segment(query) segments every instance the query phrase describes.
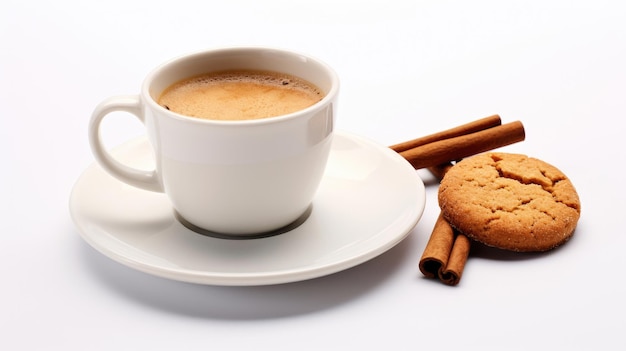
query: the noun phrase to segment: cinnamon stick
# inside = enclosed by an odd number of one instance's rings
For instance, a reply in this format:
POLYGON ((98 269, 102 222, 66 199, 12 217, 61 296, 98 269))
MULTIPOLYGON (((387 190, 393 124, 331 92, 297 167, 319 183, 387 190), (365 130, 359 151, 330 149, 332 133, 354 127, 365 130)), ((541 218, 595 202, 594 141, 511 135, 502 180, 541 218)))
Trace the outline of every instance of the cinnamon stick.
POLYGON ((465 235, 454 230, 444 218, 441 213, 436 222, 431 235, 419 263, 419 268, 423 275, 429 278, 437 278, 445 284, 450 285, 456 285, 460 282, 464 268, 468 258, 471 245, 469 240, 465 235))
POLYGON ((449 129, 429 135, 390 146, 390 148, 399 153, 420 146, 428 144, 433 142, 451 138, 472 133, 501 125, 501 119, 499 115, 494 115, 483 118, 449 129))
POLYGON ((515 121, 475 132, 432 142, 400 152, 400 155, 404 157, 415 169, 425 168, 440 165, 450 161, 456 160, 517 142, 525 139, 525 133, 523 125, 520 121, 515 121))
POLYGON ((423 275, 429 278, 436 278, 439 276, 439 272, 446 267, 454 241, 454 232, 452 228, 443 217, 441 213, 440 213, 419 263, 419 268, 423 275))
POLYGON ((455 231, 455 237, 452 249, 446 267, 439 272, 439 278, 444 284, 451 285, 456 285, 460 282, 465 265, 469 256, 471 246, 470 239, 460 232, 455 231))

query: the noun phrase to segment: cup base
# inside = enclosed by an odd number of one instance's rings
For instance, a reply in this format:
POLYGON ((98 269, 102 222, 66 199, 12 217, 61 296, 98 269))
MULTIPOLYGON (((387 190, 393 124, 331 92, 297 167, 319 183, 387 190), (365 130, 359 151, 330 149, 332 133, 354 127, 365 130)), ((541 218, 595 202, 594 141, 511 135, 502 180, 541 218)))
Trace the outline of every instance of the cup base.
POLYGON ((215 238, 235 240, 245 240, 265 238, 286 233, 298 227, 308 219, 313 209, 313 205, 310 205, 304 213, 294 221, 287 225, 275 230, 257 233, 247 234, 236 234, 216 232, 199 227, 189 222, 176 211, 174 209, 175 218, 183 225, 187 228, 199 234, 215 238))

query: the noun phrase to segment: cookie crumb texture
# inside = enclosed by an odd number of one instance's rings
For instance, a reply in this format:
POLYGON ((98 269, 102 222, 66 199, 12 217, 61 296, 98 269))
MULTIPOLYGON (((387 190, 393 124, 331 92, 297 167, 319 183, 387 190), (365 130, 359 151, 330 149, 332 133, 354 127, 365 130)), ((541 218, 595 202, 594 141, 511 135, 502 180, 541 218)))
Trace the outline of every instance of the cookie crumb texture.
POLYGON ((520 154, 498 153, 485 153, 462 160, 449 170, 441 182, 438 195, 439 204, 446 220, 454 227, 469 237, 490 246, 513 251, 526 252, 544 251, 555 248, 568 240, 573 234, 580 216, 580 200, 572 183, 559 169, 543 161, 520 154))

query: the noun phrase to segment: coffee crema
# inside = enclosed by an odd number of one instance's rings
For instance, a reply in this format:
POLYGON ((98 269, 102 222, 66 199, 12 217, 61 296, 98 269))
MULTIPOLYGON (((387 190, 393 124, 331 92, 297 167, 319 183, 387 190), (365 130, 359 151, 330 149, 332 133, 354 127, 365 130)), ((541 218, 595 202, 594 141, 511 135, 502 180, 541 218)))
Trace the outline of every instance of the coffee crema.
POLYGON ((284 115, 304 109, 318 102, 324 97, 324 93, 312 83, 298 77, 277 72, 248 70, 231 70, 204 74, 185 79, 174 84, 167 88, 158 99, 158 103, 169 110, 187 116, 215 120, 228 120, 233 121, 242 120, 259 119, 284 115))

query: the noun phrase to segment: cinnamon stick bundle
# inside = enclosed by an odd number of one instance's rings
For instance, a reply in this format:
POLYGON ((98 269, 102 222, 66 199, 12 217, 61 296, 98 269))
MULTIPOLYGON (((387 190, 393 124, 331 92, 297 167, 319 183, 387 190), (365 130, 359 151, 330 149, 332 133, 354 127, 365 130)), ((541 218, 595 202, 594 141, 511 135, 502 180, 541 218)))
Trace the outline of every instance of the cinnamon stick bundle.
POLYGON ((524 127, 520 121, 516 121, 479 131, 433 142, 415 147, 399 153, 416 169, 425 168, 440 165, 446 162, 459 160, 466 157, 524 140, 525 136, 524 127))
POLYGON ((429 278, 437 278, 445 284, 450 285, 456 285, 460 282, 464 268, 468 258, 471 246, 470 241, 465 235, 453 229, 440 213, 436 222, 431 235, 419 263, 419 268, 423 275, 429 278))
POLYGON ((496 114, 480 119, 455 127, 436 133, 408 141, 390 146, 390 148, 399 153, 411 149, 437 141, 443 140, 468 134, 501 125, 501 119, 499 115, 496 114))

